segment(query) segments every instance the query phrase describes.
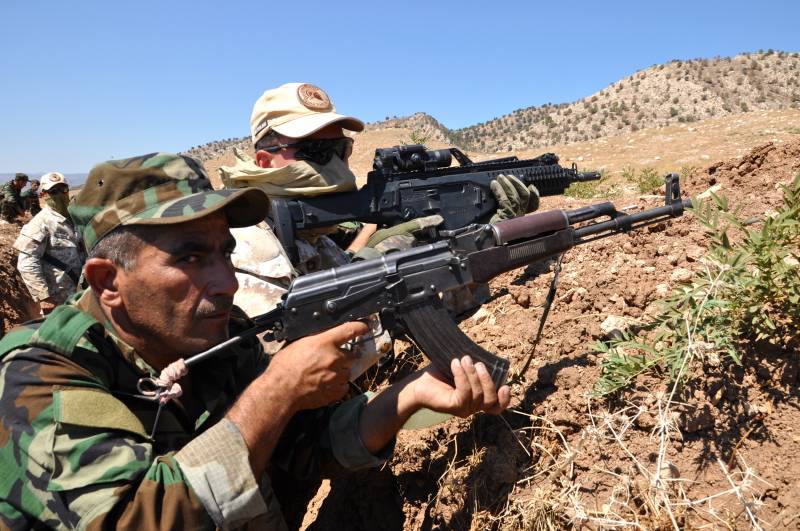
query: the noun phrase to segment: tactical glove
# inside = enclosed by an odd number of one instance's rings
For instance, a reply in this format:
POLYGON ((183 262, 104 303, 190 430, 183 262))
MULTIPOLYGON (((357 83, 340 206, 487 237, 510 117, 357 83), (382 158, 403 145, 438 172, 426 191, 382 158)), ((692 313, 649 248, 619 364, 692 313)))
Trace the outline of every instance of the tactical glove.
POLYGON ((376 231, 370 238, 365 247, 355 254, 354 260, 365 260, 375 258, 391 252, 406 250, 412 247, 416 240, 415 235, 419 235, 428 228, 438 226, 444 221, 439 214, 415 219, 392 227, 376 231))
POLYGON ((513 175, 500 175, 490 183, 490 188, 498 203, 497 210, 490 220, 491 223, 520 216, 537 210, 539 206, 539 193, 534 185, 526 186, 523 182, 513 175))

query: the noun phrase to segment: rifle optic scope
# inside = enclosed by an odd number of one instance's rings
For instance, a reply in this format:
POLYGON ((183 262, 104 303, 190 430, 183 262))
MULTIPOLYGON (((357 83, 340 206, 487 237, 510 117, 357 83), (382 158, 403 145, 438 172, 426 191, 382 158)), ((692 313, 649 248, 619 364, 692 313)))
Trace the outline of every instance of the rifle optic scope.
POLYGON ((373 169, 381 171, 385 175, 396 173, 414 171, 423 171, 438 168, 445 168, 451 166, 452 156, 449 149, 429 150, 423 145, 405 145, 388 148, 380 148, 376 149, 373 165, 373 169))

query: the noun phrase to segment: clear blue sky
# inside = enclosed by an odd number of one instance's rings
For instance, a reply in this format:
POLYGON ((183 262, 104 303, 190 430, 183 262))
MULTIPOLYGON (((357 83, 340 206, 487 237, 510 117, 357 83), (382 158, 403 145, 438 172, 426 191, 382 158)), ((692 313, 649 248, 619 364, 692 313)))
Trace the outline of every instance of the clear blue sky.
POLYGON ((761 49, 800 51, 800 0, 625 2, 568 1, 322 1, 105 1, 1 0, 0 15, 0 172, 43 171, 83 172, 99 161, 161 150, 179 151, 212 140, 246 135, 252 103, 265 89, 290 81, 313 82, 328 91, 339 110, 370 121, 424 110, 451 128, 474 124, 525 106, 574 101, 636 71, 667 60, 730 55, 761 49))

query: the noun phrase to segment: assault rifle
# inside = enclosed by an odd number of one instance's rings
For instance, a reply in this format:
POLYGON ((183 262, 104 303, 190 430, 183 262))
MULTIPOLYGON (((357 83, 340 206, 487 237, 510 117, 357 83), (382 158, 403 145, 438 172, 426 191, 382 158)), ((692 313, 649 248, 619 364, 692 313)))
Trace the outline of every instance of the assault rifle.
POLYGON ((366 185, 357 191, 299 199, 273 198, 271 202, 270 215, 273 230, 292 261, 296 263, 295 233, 300 230, 331 226, 347 221, 360 221, 389 227, 418 217, 440 214, 444 219, 441 229, 453 230, 486 220, 497 210, 497 203, 488 185, 500 174, 515 176, 527 185, 535 185, 541 196, 560 195, 573 183, 600 179, 598 172, 578 172, 575 164, 568 168, 560 166, 558 157, 551 152, 529 160, 520 160, 515 156, 475 163, 457 148, 429 150, 423 145, 407 145, 376 149, 372 172, 368 173, 366 185), (460 165, 450 167, 454 157, 460 165))
POLYGON ((255 327, 185 361, 188 366, 248 337, 268 331, 268 339, 293 340, 378 313, 382 324, 395 337, 405 335, 413 339, 440 372, 452 381, 450 362, 454 357, 466 355, 484 363, 498 387, 504 383, 509 365, 508 361, 494 355, 475 344, 459 329, 441 303, 441 293, 477 282, 487 282, 500 274, 561 254, 575 246, 680 216, 692 204, 689 199, 681 199, 678 175, 672 174, 666 177, 664 206, 630 214, 617 210, 612 203, 606 202, 572 210, 552 210, 485 225, 475 224, 455 230, 440 230, 437 241, 407 250, 306 275, 295 279, 279 305, 272 311, 254 318, 255 327))

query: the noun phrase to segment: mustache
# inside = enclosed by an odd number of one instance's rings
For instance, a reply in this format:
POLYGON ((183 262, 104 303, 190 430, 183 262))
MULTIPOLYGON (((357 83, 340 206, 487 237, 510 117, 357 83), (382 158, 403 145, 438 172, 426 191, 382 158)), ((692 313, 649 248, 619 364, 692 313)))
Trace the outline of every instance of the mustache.
POLYGON ((196 317, 201 318, 207 317, 224 312, 230 311, 233 305, 233 296, 227 295, 220 295, 208 299, 202 300, 198 306, 196 312, 196 317))

